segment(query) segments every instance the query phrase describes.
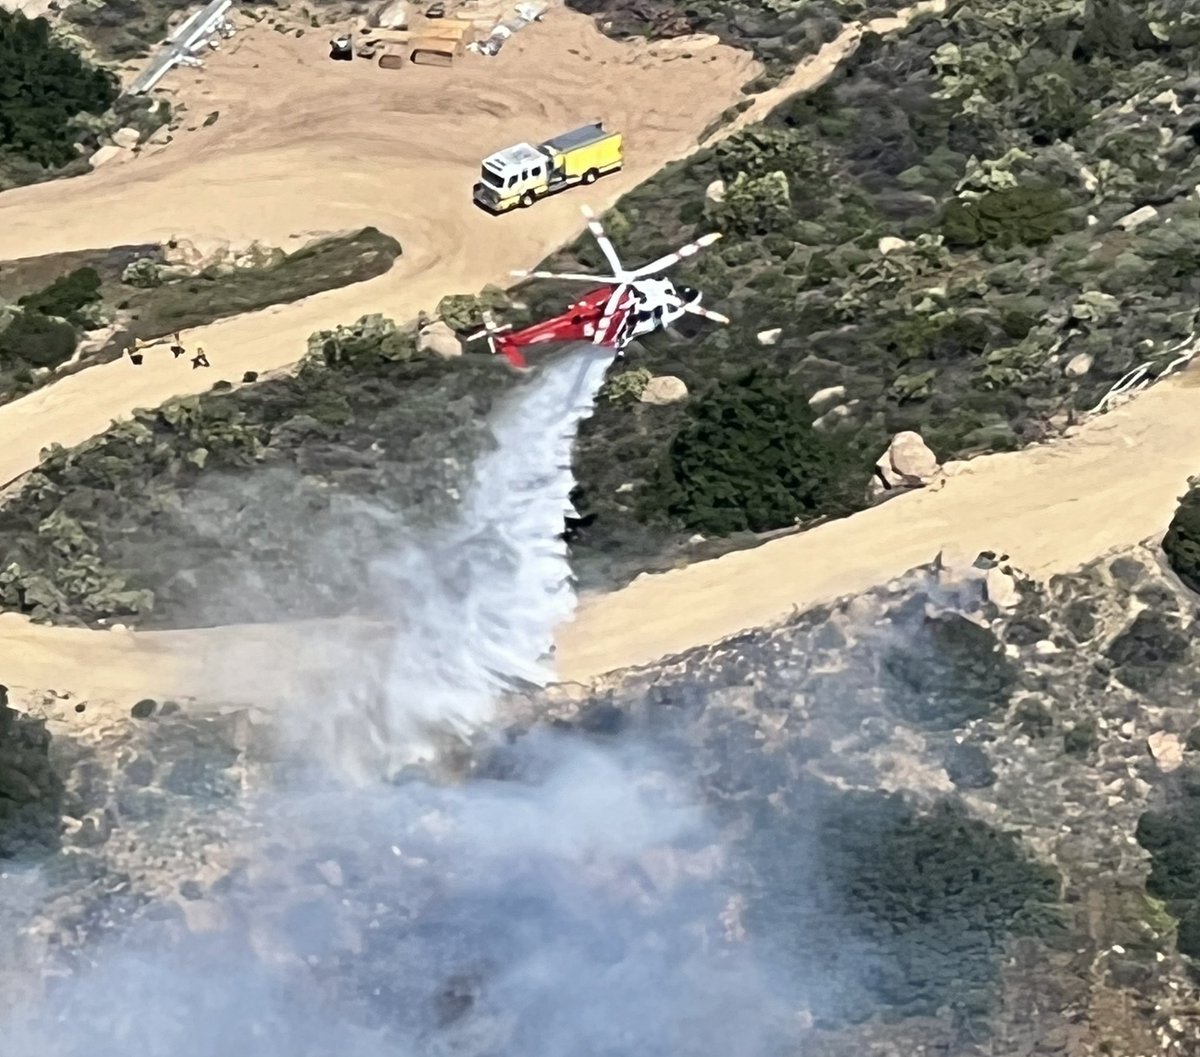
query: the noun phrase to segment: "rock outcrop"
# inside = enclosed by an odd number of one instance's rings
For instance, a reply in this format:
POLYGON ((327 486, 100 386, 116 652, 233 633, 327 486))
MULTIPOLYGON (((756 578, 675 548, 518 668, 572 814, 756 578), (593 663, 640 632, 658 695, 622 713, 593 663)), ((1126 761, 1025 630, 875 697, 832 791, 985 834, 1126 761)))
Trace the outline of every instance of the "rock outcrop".
POLYGON ((936 456, 917 432, 905 431, 894 436, 887 450, 876 463, 875 492, 904 488, 921 487, 929 484, 937 477, 940 467, 936 456))

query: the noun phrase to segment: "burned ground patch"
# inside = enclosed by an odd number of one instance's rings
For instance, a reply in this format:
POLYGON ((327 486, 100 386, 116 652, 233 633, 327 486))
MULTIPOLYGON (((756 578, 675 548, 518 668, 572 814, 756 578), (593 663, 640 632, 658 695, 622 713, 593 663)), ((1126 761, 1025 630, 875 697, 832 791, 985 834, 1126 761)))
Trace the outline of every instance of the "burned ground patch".
POLYGON ((891 684, 893 705, 906 720, 934 729, 953 728, 997 712, 1005 707, 1017 682, 1017 671, 992 631, 956 614, 952 613, 923 621, 917 633, 905 644, 888 651, 883 660, 883 668, 891 684))

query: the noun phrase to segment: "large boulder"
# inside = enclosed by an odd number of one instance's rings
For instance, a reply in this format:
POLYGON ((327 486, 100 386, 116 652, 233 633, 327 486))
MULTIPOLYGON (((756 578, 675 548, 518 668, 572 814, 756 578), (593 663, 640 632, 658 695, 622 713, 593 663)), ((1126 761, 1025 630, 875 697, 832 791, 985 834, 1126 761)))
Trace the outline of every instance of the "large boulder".
POLYGON ((113 143, 120 148, 129 150, 134 148, 138 144, 140 137, 138 130, 128 127, 124 127, 115 131, 112 135, 113 143))
POLYGON ((101 147, 90 156, 89 160, 90 164, 93 168, 98 167, 120 156, 123 152, 122 148, 114 144, 110 144, 101 147))
POLYGON ((652 405, 664 405, 674 403, 687 398, 688 392, 686 384, 678 377, 666 375, 651 378, 640 395, 640 402, 652 405))
POLYGON ((876 465, 877 477, 885 488, 916 487, 927 485, 938 475, 939 467, 937 457, 919 434, 913 431, 903 431, 894 436, 886 452, 881 456, 876 465))
POLYGON ((436 320, 422 328, 418 333, 417 348, 419 352, 430 352, 444 359, 457 358, 463 354, 463 345, 451 327, 443 320, 436 320))

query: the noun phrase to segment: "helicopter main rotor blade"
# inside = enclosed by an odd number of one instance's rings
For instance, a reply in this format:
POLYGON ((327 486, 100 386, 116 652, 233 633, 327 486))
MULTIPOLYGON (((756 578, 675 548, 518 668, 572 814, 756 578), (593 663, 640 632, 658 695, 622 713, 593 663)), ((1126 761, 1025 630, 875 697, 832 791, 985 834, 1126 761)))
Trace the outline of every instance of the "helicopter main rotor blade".
POLYGON ((587 220, 587 225, 601 251, 613 270, 614 276, 625 277, 629 274, 624 268, 611 241, 601 223, 596 217, 594 212, 589 206, 582 206, 581 211, 587 220))
POLYGON ((666 269, 682 260, 694 255, 704 248, 714 243, 722 237, 721 233, 709 233, 673 252, 662 257, 649 264, 635 270, 630 276, 635 279, 653 275, 666 269))
POLYGON ((713 322, 723 324, 729 324, 731 321, 729 317, 702 307, 689 304, 682 305, 684 311, 707 319, 713 322))
POLYGON ((514 270, 510 273, 513 277, 574 281, 584 281, 596 284, 615 283, 623 282, 620 278, 616 276, 593 275, 578 273, 560 273, 545 271, 514 270))

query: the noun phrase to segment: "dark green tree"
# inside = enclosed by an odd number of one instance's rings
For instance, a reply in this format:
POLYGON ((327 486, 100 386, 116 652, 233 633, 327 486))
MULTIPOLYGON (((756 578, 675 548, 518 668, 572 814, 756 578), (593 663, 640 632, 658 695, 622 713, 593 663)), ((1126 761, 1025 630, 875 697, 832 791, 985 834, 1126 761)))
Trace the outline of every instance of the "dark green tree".
POLYGON ((119 96, 116 80, 109 72, 89 66, 77 53, 52 40, 49 23, 43 18, 27 19, 23 14, 0 11, 0 154, 8 152, 47 168, 59 167, 75 159, 76 117, 82 113, 101 114, 119 96))
POLYGON ((764 531, 824 515, 845 515, 863 504, 868 474, 863 459, 831 437, 815 430, 805 392, 793 380, 766 369, 755 369, 736 381, 719 386, 694 402, 669 448, 657 495, 669 514, 694 530, 723 534, 746 530, 764 531))

